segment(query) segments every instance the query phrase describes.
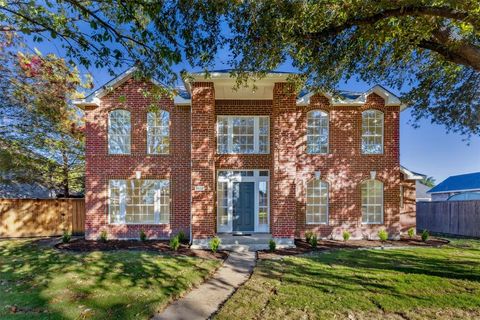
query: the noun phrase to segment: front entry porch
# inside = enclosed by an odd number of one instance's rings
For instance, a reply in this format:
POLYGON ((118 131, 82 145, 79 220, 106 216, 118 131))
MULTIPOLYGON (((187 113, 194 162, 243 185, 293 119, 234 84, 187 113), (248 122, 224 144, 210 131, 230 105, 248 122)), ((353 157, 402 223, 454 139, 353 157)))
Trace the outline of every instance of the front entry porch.
POLYGON ((267 233, 270 231, 269 196, 269 170, 220 170, 217 174, 217 233, 223 233, 246 234, 257 233, 267 233))

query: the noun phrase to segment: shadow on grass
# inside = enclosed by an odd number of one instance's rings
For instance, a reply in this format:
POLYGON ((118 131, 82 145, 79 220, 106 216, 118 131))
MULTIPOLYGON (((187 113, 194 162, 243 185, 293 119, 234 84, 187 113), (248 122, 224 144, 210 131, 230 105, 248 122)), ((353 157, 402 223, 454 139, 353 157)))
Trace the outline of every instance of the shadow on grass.
POLYGON ((16 316, 32 314, 37 318, 60 319, 92 318, 99 319, 129 319, 148 318, 172 299, 177 297, 194 285, 200 282, 218 265, 218 261, 181 256, 162 255, 150 252, 129 251, 79 253, 62 252, 52 248, 45 248, 30 240, 11 240, 9 241, 0 241, 0 318, 16 315, 16 316))

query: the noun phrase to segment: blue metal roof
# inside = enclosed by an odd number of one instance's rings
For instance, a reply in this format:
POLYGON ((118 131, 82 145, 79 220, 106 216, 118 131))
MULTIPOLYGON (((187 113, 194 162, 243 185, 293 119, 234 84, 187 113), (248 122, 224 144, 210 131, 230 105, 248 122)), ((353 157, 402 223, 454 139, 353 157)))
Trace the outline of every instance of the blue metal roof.
POLYGON ((429 193, 448 192, 454 191, 473 190, 480 190, 480 171, 475 173, 465 174, 461 175, 451 176, 433 188, 428 191, 429 193))

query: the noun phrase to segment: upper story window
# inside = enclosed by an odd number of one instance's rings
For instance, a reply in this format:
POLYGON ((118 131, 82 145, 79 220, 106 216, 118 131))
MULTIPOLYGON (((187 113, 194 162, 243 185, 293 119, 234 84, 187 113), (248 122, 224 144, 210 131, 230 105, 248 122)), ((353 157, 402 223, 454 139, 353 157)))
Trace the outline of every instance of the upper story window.
POLYGON ((117 109, 110 112, 108 122, 108 150, 110 154, 130 154, 131 148, 131 127, 130 112, 126 110, 117 109))
POLYGON ((217 152, 220 154, 265 154, 269 153, 269 116, 217 116, 217 152))
POLYGON ((307 113, 307 153, 312 154, 323 154, 328 153, 329 133, 329 118, 328 113, 322 111, 314 110, 307 113))
POLYGON ((169 134, 169 125, 170 117, 169 112, 163 110, 156 112, 148 112, 147 117, 147 154, 168 154, 169 152, 170 139, 169 134))
POLYGON ((362 223, 369 224, 383 224, 383 183, 377 180, 368 180, 363 182, 361 186, 362 214, 362 223))
POLYGON ((361 146, 363 154, 383 154, 383 144, 384 122, 384 115, 381 111, 375 110, 367 110, 362 113, 362 144, 361 146))
POLYGON ((164 224, 169 223, 170 217, 170 205, 169 180, 139 180, 110 180, 109 185, 109 223, 134 224, 164 224))
POLYGON ((324 224, 328 223, 328 183, 324 181, 318 179, 314 179, 309 181, 307 185, 306 210, 306 224, 324 224))

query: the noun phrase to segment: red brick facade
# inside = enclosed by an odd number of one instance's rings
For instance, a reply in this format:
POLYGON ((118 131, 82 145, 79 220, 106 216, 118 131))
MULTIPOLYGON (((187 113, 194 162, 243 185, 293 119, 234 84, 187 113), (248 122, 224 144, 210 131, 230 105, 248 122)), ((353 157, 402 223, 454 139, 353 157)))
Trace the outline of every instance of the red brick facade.
POLYGON ((404 186, 404 201, 411 200, 413 181, 404 180, 400 171, 399 154, 399 106, 386 106, 383 98, 374 93, 369 95, 365 104, 360 106, 331 105, 330 100, 321 95, 312 96, 308 106, 297 106, 295 95, 286 83, 276 83, 273 88, 273 100, 216 100, 213 82, 193 82, 191 89, 191 106, 174 105, 173 100, 167 97, 156 104, 170 113, 170 153, 166 155, 148 155, 146 149, 146 116, 152 101, 143 94, 152 84, 130 79, 102 98, 99 106, 86 111, 87 166, 86 173, 86 238, 96 239, 104 229, 111 238, 139 238, 139 230, 144 230, 150 238, 166 238, 180 230, 191 233, 194 239, 206 239, 216 234, 216 172, 220 169, 268 169, 270 173, 270 231, 273 237, 291 239, 304 236, 305 232, 311 230, 323 237, 341 237, 343 230, 349 230, 354 238, 375 237, 378 229, 387 229, 392 236, 406 231, 416 216, 411 204, 400 205, 400 185, 404 186), (142 171, 142 179, 168 179, 170 183, 171 211, 169 224, 155 225, 114 225, 108 223, 108 179, 135 179, 135 171, 142 171), (221 155, 216 153, 215 123, 217 115, 266 115, 270 117, 270 154, 238 154, 221 155), (325 225, 306 224, 305 211, 305 185, 319 170, 322 180, 329 182, 329 223, 325 225), (376 179, 384 183, 384 225, 365 225, 361 223, 361 198, 360 183, 369 178, 372 171, 376 171, 376 179), (108 155, 107 138, 108 112, 117 108, 125 109, 131 112, 131 155, 108 155), (375 109, 384 112, 384 153, 376 155, 365 155, 361 153, 362 110, 375 109), (306 115, 309 110, 323 110, 329 114, 329 154, 306 154, 306 115))

